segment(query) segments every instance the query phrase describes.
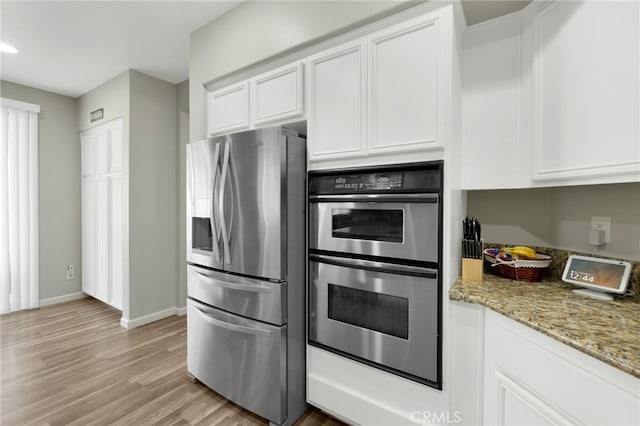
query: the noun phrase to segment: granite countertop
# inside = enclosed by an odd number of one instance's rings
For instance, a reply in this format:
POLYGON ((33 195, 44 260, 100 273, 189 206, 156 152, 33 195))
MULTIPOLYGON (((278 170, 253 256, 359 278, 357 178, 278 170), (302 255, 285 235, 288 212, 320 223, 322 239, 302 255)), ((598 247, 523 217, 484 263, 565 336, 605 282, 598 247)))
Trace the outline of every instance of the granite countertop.
POLYGON ((449 291, 449 299, 483 305, 494 311, 532 328, 640 379, 640 304, 630 300, 617 300, 605 302, 577 295, 571 291, 574 287, 561 281, 551 279, 538 283, 515 281, 485 273, 482 282, 471 283, 458 279, 449 291))

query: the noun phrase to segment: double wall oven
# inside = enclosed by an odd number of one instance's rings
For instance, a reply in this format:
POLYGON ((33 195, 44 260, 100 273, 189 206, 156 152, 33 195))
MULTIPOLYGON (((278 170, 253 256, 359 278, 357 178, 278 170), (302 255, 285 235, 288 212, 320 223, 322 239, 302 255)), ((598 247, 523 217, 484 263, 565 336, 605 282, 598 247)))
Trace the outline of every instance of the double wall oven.
POLYGON ((309 172, 309 241, 308 340, 310 344, 434 387, 441 389, 441 315, 442 161, 333 171, 309 172))

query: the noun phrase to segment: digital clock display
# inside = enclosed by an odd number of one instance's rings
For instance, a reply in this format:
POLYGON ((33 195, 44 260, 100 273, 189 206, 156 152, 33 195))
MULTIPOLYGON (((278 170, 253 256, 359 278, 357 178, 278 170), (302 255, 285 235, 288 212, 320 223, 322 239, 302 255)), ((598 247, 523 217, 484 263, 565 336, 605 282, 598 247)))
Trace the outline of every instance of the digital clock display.
POLYGON ((568 260, 562 277, 564 281, 583 286, 607 292, 623 293, 626 287, 630 273, 630 266, 629 262, 606 259, 593 258, 584 256, 572 255, 568 260))

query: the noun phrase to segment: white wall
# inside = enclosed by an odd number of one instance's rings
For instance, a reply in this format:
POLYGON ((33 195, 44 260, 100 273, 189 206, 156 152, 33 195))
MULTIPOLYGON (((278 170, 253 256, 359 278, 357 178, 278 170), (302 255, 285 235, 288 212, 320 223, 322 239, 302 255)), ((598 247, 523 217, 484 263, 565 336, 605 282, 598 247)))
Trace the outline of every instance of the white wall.
POLYGON ((611 217, 611 242, 597 251, 598 255, 631 260, 640 260, 640 183, 548 188, 478 191, 468 191, 468 214, 480 218, 484 241, 525 245, 534 245, 583 252, 592 252, 593 248, 587 241, 592 216, 604 216, 611 217))
POLYGON ((75 100, 69 97, 5 81, 0 81, 0 90, 3 97, 40 105, 39 124, 39 229, 40 241, 39 252, 40 296, 41 300, 64 296, 81 291, 81 237, 80 204, 80 151, 75 100), (68 264, 74 264, 76 271, 76 279, 66 280, 66 268, 68 264))
POLYGON ((280 1, 251 1, 242 4, 192 33, 190 47, 190 141, 202 139, 205 135, 203 122, 204 112, 203 84, 214 80, 238 70, 297 47, 315 42, 369 21, 396 10, 414 5, 420 2, 394 1, 299 1, 294 2, 280 1))

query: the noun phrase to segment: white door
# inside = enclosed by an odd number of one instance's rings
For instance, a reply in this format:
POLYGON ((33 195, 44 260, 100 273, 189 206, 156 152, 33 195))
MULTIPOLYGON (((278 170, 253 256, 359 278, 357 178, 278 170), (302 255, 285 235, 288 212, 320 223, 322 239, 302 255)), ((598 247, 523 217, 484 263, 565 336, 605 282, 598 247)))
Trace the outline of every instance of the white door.
POLYGON ((212 92, 207 95, 207 125, 209 136, 217 134, 221 134, 250 128, 249 127, 249 85, 247 81, 212 92))
POLYGON ((95 256, 96 252, 95 245, 96 239, 95 232, 96 228, 95 223, 95 180, 92 177, 83 179, 81 186, 82 227, 82 288, 83 292, 95 297, 96 292, 95 275, 95 256))

